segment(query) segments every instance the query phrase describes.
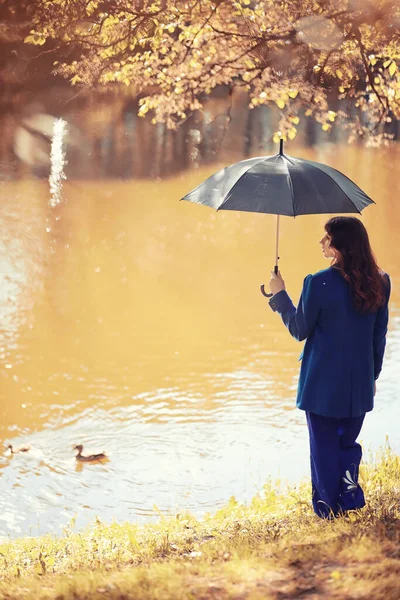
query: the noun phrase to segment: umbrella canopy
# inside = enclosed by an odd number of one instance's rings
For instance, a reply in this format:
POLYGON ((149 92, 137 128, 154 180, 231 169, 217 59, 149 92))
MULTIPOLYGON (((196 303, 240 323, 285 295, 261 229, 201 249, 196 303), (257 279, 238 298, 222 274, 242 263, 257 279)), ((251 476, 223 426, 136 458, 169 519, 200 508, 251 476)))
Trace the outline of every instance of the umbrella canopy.
MULTIPOLYGON (((275 273, 278 273, 279 247, 279 215, 293 216, 313 214, 360 213, 367 206, 374 203, 357 185, 342 173, 325 164, 293 157, 283 153, 283 140, 280 140, 280 153, 273 156, 253 158, 236 163, 219 171, 181 199, 212 207, 217 210, 233 210, 264 213, 278 215, 277 224, 275 273)), ((262 293, 268 297, 272 296, 265 293, 264 286, 260 286, 262 293)))
POLYGON ((223 169, 210 177, 182 199, 212 207, 217 210, 233 210, 283 215, 295 217, 299 215, 312 214, 359 213, 367 206, 373 202, 357 185, 336 169, 320 163, 280 154, 274 156, 253 158, 239 162, 223 169))

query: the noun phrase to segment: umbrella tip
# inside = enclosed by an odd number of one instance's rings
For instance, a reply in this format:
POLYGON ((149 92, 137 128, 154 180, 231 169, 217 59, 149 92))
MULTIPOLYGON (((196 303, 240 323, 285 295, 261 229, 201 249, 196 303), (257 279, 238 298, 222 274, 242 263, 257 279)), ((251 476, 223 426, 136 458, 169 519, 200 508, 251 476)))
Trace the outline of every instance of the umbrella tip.
POLYGON ((281 137, 280 141, 280 145, 279 154, 282 155, 283 155, 283 140, 281 137))

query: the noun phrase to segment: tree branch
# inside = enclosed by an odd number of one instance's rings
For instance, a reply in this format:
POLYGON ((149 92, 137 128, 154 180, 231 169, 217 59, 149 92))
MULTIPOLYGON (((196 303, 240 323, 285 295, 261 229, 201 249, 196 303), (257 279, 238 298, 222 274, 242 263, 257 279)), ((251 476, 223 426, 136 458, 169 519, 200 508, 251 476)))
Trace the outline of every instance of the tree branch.
POLYGON ((353 30, 354 35, 359 45, 360 53, 367 76, 372 89, 376 95, 378 99, 385 112, 385 113, 389 110, 389 106, 386 98, 385 97, 386 102, 386 106, 381 95, 380 95, 375 86, 374 79, 373 75, 365 55, 365 48, 362 41, 361 34, 360 30, 356 26, 353 30))

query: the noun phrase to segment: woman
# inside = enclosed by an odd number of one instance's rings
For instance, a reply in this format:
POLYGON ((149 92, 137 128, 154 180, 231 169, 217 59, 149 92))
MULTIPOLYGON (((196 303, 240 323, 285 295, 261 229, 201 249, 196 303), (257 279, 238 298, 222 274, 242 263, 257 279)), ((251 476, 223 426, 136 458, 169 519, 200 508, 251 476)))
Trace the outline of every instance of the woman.
POLYGON ((362 454, 361 446, 356 441, 361 429, 366 412, 373 410, 376 382, 381 371, 386 341, 390 287, 390 277, 379 269, 371 249, 367 232, 361 221, 353 217, 334 217, 325 224, 325 236, 320 240, 324 256, 331 259, 330 268, 306 277, 297 310, 286 292, 285 284, 280 274, 272 273, 269 284, 273 296, 270 301, 271 308, 280 314, 291 335, 300 341, 305 340, 297 397, 297 406, 306 412, 310 440, 311 472, 314 511, 322 518, 331 518, 349 510, 361 508, 365 505, 364 494, 358 482, 359 466, 362 454))

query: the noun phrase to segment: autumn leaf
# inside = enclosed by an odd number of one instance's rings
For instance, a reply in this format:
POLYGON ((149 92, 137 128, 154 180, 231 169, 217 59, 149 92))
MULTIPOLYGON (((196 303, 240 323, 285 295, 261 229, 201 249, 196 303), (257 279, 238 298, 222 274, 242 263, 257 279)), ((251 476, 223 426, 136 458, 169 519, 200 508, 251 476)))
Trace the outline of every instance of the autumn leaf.
POLYGON ((79 75, 75 75, 70 79, 70 83, 73 85, 74 85, 79 82, 81 81, 81 77, 79 75))

